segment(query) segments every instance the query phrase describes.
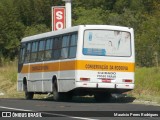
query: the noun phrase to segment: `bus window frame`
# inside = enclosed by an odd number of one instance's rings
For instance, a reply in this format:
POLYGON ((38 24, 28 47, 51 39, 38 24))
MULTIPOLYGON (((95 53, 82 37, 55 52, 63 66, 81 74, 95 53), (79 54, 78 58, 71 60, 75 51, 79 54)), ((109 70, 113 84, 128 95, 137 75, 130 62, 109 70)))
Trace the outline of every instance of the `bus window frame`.
POLYGON ((53 50, 52 52, 53 46, 54 37, 53 36, 51 37, 44 38, 45 43, 44 50, 44 60, 42 61, 48 61, 52 60, 52 54, 53 50), (52 43, 51 48, 47 49, 46 50, 47 45, 47 41, 49 40, 52 41, 51 45, 52 43), (46 57, 48 53, 46 52, 51 52, 50 55, 50 57, 48 58, 46 57))
POLYGON ((38 44, 37 57, 37 61, 40 62, 44 61, 45 57, 45 48, 46 40, 42 38, 43 39, 38 40, 38 44), (43 41, 44 45, 43 46, 43 50, 40 50, 40 42, 43 41), (43 56, 43 58, 40 57, 39 59, 39 56, 43 56), (41 52, 42 55, 40 55, 41 52))
POLYGON ((71 59, 76 58, 77 53, 78 35, 78 31, 74 31, 76 32, 65 33, 67 34, 62 34, 54 36, 42 38, 29 41, 25 42, 22 42, 20 43, 25 45, 25 48, 24 59, 23 63, 32 63, 36 62, 51 61, 51 60, 54 61, 58 60, 71 59), (61 57, 61 53, 63 48, 68 48, 66 49, 68 49, 68 53, 67 58, 63 58, 61 57), (69 41, 68 46, 64 46, 64 47, 62 45, 63 40, 63 36, 68 36, 69 41), (47 49, 46 50, 47 44, 47 40, 51 40, 52 42, 51 48, 47 49), (72 39, 71 41, 72 35, 75 35, 76 43, 77 44, 71 45, 72 39), (40 42, 43 41, 44 41, 44 50, 40 51, 39 50, 40 46, 40 42), (32 45, 35 43, 37 43, 37 51, 32 51, 32 45), (55 59, 53 55, 56 50, 58 51, 59 57, 55 59), (43 58, 44 56, 43 60, 39 60, 39 52, 44 52, 43 53, 43 58), (75 53, 73 57, 69 54, 71 54, 71 50, 74 46, 75 48, 75 53), (51 57, 48 59, 46 59, 46 52, 49 51, 50 51, 51 57), (32 60, 32 54, 35 53, 36 55, 36 59, 34 60, 32 60), (30 44, 30 48, 29 52, 27 52, 28 46, 28 44, 30 44), (57 43, 58 43, 58 44, 55 49, 54 45, 57 43), (58 38, 57 42, 55 42, 55 39, 58 38))
POLYGON ((23 64, 25 62, 25 58, 26 44, 25 43, 21 43, 20 47, 19 50, 20 48, 18 59, 19 57, 18 61, 18 64, 23 64), (23 48, 23 52, 22 50, 23 48))
POLYGON ((30 63, 31 61, 30 62, 31 56, 31 50, 32 42, 30 40, 29 42, 25 42, 25 47, 26 45, 25 50, 25 54, 24 63, 30 63), (27 51, 28 47, 28 44, 30 44, 30 51, 29 52, 27 51), (29 60, 26 60, 27 59, 29 60))
POLYGON ((69 55, 70 47, 70 43, 71 39, 70 41, 71 36, 70 38, 70 33, 62 35, 62 39, 61 43, 62 43, 61 49, 60 58, 61 60, 65 59, 69 59, 69 55), (66 37, 67 36, 69 41, 67 46, 63 46, 63 37, 66 37), (68 49, 67 52, 67 57, 63 57, 62 54, 62 50, 64 49, 68 49))
POLYGON ((54 43, 53 41, 52 55, 52 60, 60 60, 61 56, 62 42, 62 35, 56 35, 58 36, 54 36, 54 41, 53 39, 54 43), (55 54, 57 51, 58 54, 57 55, 55 54), (57 47, 54 46, 55 44, 56 46, 57 47), (57 56, 58 55, 58 57, 54 57, 57 56), (59 42, 56 41, 61 41, 59 42))
POLYGON ((33 63, 34 62, 38 62, 37 58, 38 60, 38 51, 39 45, 38 47, 39 40, 35 40, 30 43, 32 43, 31 46, 30 58, 30 62, 33 63), (37 42, 37 48, 36 46, 37 50, 36 51, 32 51, 32 46, 34 42, 36 44, 37 42), (32 58, 32 57, 35 53, 35 59, 32 58))
POLYGON ((77 53, 77 49, 78 44, 77 46, 78 42, 78 31, 74 32, 70 35, 70 41, 69 52, 69 56, 67 57, 71 58, 69 59, 76 58, 77 53), (71 45, 72 39, 71 39, 73 34, 74 35, 76 36, 75 40, 76 38, 76 44, 75 45, 71 45), (71 48, 75 48, 74 47, 76 48, 75 50, 76 50, 75 54, 72 58, 70 55, 71 48))

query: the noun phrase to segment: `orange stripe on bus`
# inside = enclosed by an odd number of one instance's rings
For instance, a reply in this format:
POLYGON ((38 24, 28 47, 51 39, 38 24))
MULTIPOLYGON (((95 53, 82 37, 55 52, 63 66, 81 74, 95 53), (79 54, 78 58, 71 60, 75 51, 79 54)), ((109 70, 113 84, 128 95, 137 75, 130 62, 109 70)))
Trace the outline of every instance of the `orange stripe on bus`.
POLYGON ((134 63, 120 62, 110 62, 94 61, 80 60, 76 60, 74 61, 70 61, 58 62, 46 63, 42 64, 38 64, 24 65, 22 69, 21 73, 27 73, 44 72, 60 71, 71 70, 85 70, 102 71, 107 71, 124 72, 134 72, 134 68, 135 64, 134 63))
POLYGON ((89 70, 104 71, 108 71, 123 72, 134 72, 134 63, 120 62, 110 62, 94 61, 86 61, 80 60, 82 61, 77 61, 77 69, 80 70, 89 70))

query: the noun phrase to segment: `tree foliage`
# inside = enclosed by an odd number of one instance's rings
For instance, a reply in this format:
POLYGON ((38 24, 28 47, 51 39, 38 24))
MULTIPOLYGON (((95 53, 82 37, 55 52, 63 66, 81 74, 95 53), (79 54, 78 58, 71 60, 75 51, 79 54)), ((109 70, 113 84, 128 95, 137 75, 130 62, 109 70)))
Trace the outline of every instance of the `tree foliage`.
MULTIPOLYGON (((115 25, 126 26, 134 28, 135 32, 136 54, 136 61, 139 66, 151 66, 155 65, 155 61, 157 61, 157 55, 160 59, 160 36, 158 32, 160 31, 160 0, 72 0, 72 19, 73 25, 86 24, 104 24, 115 25)), ((20 43, 20 41, 23 37, 40 33, 50 31, 51 29, 51 6, 63 6, 66 4, 61 0, 1 0, 0 3, 0 57, 13 58, 17 55, 17 49, 20 43)))

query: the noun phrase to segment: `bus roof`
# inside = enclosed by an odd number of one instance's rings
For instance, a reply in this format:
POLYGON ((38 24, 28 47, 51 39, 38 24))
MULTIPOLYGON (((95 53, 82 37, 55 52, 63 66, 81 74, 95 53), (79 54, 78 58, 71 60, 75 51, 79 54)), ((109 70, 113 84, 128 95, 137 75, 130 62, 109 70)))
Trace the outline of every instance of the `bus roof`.
POLYGON ((21 42, 25 42, 34 40, 44 38, 58 35, 71 32, 78 31, 79 29, 79 27, 87 27, 89 29, 109 29, 113 30, 111 29, 116 30, 125 30, 123 31, 127 30, 128 31, 129 29, 133 29, 132 28, 120 26, 106 25, 78 25, 80 26, 76 26, 68 28, 55 31, 48 32, 35 35, 23 38, 21 42))
POLYGON ((56 35, 54 36, 59 35, 65 33, 71 32, 78 31, 79 26, 75 26, 75 27, 68 28, 55 31, 48 32, 34 35, 32 36, 30 36, 23 38, 21 42, 25 42, 34 40, 43 38, 50 37, 56 35))

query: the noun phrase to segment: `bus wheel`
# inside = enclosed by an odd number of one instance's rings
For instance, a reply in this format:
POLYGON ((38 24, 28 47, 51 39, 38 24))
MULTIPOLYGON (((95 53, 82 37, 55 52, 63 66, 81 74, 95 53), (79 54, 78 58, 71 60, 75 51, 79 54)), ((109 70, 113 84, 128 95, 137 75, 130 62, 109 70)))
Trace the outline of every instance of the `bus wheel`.
POLYGON ((24 85, 25 98, 25 99, 30 100, 34 99, 33 98, 34 94, 33 92, 28 92, 27 89, 27 85, 24 85))
POLYGON ((58 92, 57 80, 55 80, 53 84, 53 99, 56 101, 60 101, 62 98, 62 94, 58 92))
POLYGON ((98 102, 110 102, 111 98, 111 94, 109 93, 105 94, 107 93, 96 93, 95 95, 94 93, 94 97, 97 103, 98 102))

